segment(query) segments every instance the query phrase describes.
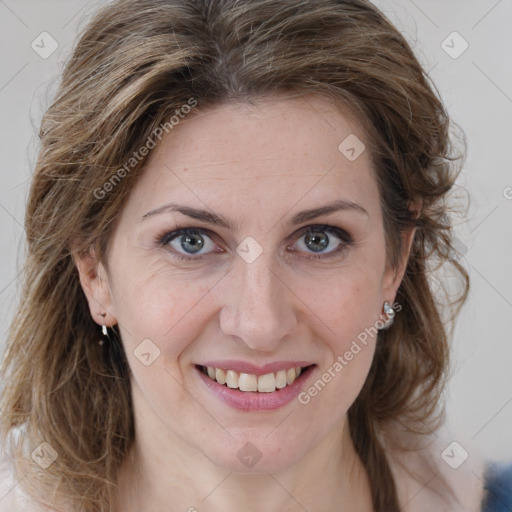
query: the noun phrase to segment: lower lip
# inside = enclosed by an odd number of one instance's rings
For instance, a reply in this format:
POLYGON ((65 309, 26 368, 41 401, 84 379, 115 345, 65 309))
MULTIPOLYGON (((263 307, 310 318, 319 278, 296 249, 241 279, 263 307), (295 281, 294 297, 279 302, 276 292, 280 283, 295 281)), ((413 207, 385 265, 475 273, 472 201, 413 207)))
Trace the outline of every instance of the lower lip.
POLYGON ((273 392, 246 392, 230 388, 217 382, 209 377, 196 367, 195 369, 208 390, 225 403, 233 408, 244 411, 269 411, 278 409, 285 406, 300 394, 305 382, 314 370, 314 365, 307 368, 292 384, 273 392))

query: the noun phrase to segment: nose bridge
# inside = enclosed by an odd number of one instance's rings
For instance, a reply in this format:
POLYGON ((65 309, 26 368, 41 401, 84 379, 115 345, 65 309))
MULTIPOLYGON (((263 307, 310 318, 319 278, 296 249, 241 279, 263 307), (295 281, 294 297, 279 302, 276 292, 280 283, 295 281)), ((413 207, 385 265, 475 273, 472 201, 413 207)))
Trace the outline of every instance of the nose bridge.
POLYGON ((228 295, 231 299, 227 300, 222 317, 222 328, 225 334, 238 336, 245 344, 254 349, 261 350, 274 350, 283 338, 295 328, 295 315, 289 291, 278 276, 273 253, 264 251, 251 262, 246 261, 243 257, 237 259, 231 272, 230 288, 228 295))

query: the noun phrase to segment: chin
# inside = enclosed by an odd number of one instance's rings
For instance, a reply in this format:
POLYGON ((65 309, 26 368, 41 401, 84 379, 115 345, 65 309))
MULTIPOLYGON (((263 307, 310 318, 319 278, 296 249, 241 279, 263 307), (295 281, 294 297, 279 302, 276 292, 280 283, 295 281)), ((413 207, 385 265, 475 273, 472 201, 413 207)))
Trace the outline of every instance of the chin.
POLYGON ((243 436, 243 439, 232 439, 228 446, 220 452, 214 449, 208 453, 203 451, 204 455, 214 464, 227 470, 239 473, 255 474, 271 472, 272 473, 287 469, 297 463, 305 454, 304 445, 299 450, 294 441, 294 446, 286 445, 278 440, 274 439, 274 443, 264 439, 268 434, 267 432, 258 439, 256 436, 243 436))

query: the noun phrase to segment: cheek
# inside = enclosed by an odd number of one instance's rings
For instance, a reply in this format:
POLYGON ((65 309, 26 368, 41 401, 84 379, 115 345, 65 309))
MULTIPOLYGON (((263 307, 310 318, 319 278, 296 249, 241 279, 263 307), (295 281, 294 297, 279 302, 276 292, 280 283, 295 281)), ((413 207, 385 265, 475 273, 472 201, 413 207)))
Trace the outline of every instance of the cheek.
POLYGON ((365 269, 363 263, 360 268, 353 267, 344 269, 338 273, 336 278, 330 280, 331 286, 327 293, 321 294, 309 290, 310 302, 327 328, 322 329, 323 337, 329 348, 324 357, 316 379, 306 391, 301 403, 311 402, 312 406, 328 410, 337 418, 344 414, 357 397, 365 381, 373 359, 377 335, 377 325, 380 296, 378 271, 365 269), (322 395, 321 400, 316 401, 316 395, 322 395))
POLYGON ((202 322, 200 318, 202 301, 211 288, 208 282, 188 279, 186 274, 170 270, 168 265, 160 264, 142 268, 137 272, 124 272, 134 277, 127 279, 122 277, 123 269, 119 268, 118 282, 122 284, 116 288, 116 311, 125 346, 130 354, 144 340, 149 339, 158 347, 165 359, 171 361, 177 358, 191 341, 199 335, 202 322), (167 341, 172 338, 172 345, 167 341))
POLYGON ((329 414, 331 426, 337 423, 353 404, 360 392, 368 375, 373 359, 377 337, 376 319, 374 313, 375 297, 374 288, 368 287, 360 287, 358 283, 351 286, 347 285, 337 294, 338 302, 329 309, 322 309, 327 324, 331 327, 327 333, 324 329, 324 340, 328 346, 315 379, 299 397, 299 403, 307 407, 312 415, 329 414))
POLYGON ((295 289, 299 290, 300 297, 313 313, 322 321, 326 328, 326 335, 338 352, 344 352, 351 341, 366 328, 375 324, 380 310, 380 278, 376 266, 365 267, 364 262, 359 265, 354 265, 339 269, 336 273, 316 282, 309 281, 308 286, 301 286, 298 282, 295 289))

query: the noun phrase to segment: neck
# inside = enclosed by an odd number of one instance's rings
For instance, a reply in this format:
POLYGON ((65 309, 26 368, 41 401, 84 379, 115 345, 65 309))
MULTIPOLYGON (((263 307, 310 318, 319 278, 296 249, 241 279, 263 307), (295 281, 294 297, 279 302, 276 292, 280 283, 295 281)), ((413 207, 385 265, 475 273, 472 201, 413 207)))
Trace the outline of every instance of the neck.
POLYGON ((244 511, 291 512, 309 510, 336 510, 340 512, 359 510, 373 511, 370 488, 366 472, 352 444, 347 421, 333 430, 315 447, 291 467, 272 472, 264 471, 248 473, 238 473, 214 464, 199 451, 165 428, 145 428, 146 422, 136 422, 136 434, 135 441, 126 457, 119 474, 119 500, 115 510, 125 512, 154 512, 165 510, 172 512, 212 512, 222 510, 226 512, 244 511))

